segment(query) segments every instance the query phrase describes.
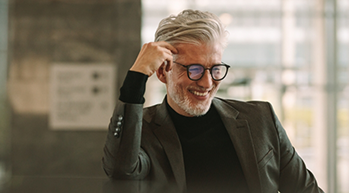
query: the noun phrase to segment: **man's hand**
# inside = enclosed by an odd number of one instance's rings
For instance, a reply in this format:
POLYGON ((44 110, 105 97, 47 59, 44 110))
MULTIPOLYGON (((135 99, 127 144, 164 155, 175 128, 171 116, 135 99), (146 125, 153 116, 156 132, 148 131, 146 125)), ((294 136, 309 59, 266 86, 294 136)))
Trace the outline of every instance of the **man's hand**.
POLYGON ((140 72, 149 76, 149 77, 156 72, 157 69, 163 64, 167 65, 166 67, 166 71, 167 71, 171 70, 173 63, 173 58, 172 54, 177 54, 177 49, 167 42, 162 41, 160 42, 153 42, 147 43, 143 45, 139 54, 135 62, 131 68, 130 70, 140 72))

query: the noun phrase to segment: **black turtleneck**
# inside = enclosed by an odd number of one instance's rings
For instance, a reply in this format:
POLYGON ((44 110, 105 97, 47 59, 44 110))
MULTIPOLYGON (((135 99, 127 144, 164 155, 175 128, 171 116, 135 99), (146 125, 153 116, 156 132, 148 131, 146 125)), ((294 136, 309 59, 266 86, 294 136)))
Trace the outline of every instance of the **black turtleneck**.
MULTIPOLYGON (((224 125, 217 111, 213 104, 205 115, 197 117, 186 117, 179 114, 172 109, 166 102, 168 111, 177 131, 181 143, 185 167, 188 193, 224 193, 228 192, 241 193, 248 193, 248 187, 238 158, 234 146, 224 125)), ((120 91, 120 100, 124 102, 141 104, 144 103, 144 98, 145 84, 147 80, 147 76, 140 73, 129 71, 124 82, 123 86, 120 91)))
POLYGON ((184 159, 188 190, 189 193, 195 192, 196 193, 200 192, 204 193, 213 192, 220 193, 231 192, 244 193, 248 192, 246 181, 238 158, 234 146, 224 125, 218 113, 212 104, 206 115, 195 117, 186 117, 176 113, 167 103, 167 108, 176 128, 182 147, 183 155, 184 159))

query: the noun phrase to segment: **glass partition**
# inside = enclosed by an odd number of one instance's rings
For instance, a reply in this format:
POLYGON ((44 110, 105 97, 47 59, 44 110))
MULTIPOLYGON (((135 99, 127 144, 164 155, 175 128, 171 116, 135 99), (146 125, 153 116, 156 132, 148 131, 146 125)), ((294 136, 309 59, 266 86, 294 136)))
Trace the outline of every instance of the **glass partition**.
MULTIPOLYGON (((154 33, 160 20, 171 14, 177 14, 182 10, 187 8, 205 10, 215 13, 227 27, 230 34, 229 44, 224 53, 223 61, 231 66, 228 76, 222 83, 217 96, 241 100, 265 100, 271 102, 297 151, 317 178, 320 185, 327 192, 334 192, 349 193, 349 187, 347 181, 349 177, 349 79, 349 0, 328 1, 312 0, 269 0, 265 1, 247 0, 243 1, 235 0, 178 1, 174 2, 166 1, 143 0, 143 19, 142 36, 143 43, 153 41, 154 33)), ((166 91, 163 84, 158 81, 156 77, 152 77, 148 83, 146 99, 146 106, 161 102, 166 91)))

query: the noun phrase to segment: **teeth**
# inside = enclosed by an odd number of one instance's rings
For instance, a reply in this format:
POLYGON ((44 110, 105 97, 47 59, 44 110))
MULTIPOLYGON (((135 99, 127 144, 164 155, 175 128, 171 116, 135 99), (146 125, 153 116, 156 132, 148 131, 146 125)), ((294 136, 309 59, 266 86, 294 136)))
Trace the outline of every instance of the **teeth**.
POLYGON ((190 91, 195 95, 200 96, 205 96, 209 93, 207 92, 202 93, 200 92, 194 91, 190 91))

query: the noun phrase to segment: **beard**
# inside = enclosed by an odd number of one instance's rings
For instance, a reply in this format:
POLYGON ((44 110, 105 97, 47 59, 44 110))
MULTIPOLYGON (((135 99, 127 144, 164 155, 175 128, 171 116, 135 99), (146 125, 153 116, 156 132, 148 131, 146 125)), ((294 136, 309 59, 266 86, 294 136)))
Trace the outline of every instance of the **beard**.
POLYGON ((208 94, 209 96, 208 100, 203 101, 199 101, 194 99, 190 99, 187 93, 185 92, 189 90, 189 89, 193 89, 203 91, 207 90, 200 87, 196 87, 190 86, 183 88, 178 85, 173 82, 175 81, 170 81, 168 84, 168 94, 175 103, 183 110, 188 114, 192 116, 201 116, 207 113, 210 108, 212 100, 215 95, 216 91, 218 90, 216 85, 213 85, 208 94))

